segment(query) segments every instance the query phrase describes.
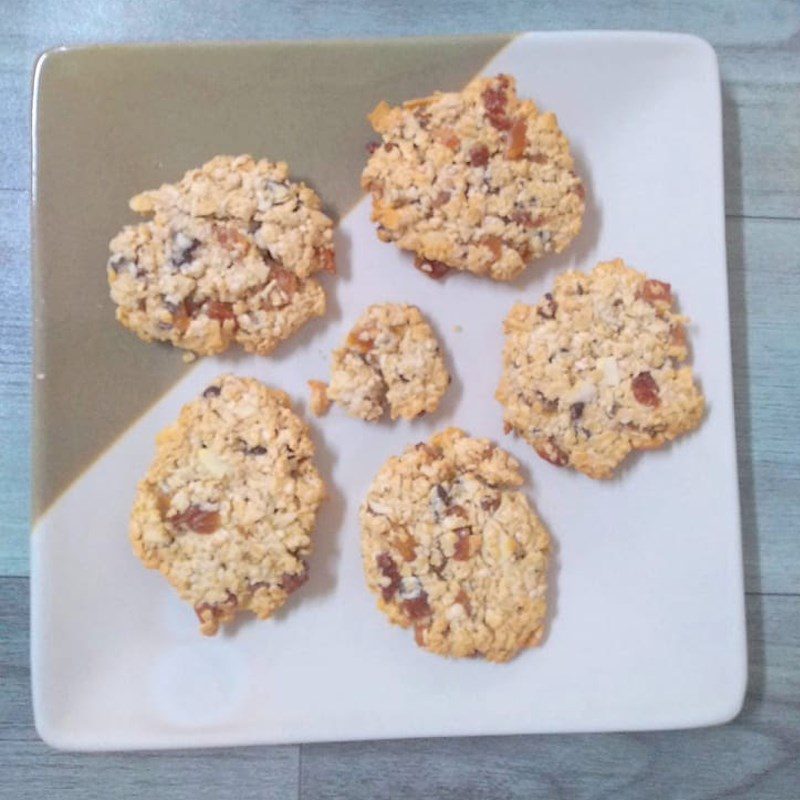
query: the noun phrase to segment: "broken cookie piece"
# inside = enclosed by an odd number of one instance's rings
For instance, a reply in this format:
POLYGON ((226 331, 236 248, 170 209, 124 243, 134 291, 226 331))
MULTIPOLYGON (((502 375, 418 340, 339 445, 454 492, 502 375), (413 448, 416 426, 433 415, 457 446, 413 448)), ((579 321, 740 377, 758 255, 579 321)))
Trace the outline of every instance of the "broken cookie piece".
POLYGON ((325 401, 338 403, 352 416, 371 421, 380 419, 387 408, 392 419, 411 419, 435 410, 450 382, 450 377, 437 338, 417 307, 401 304, 387 303, 370 306, 353 327, 342 347, 333 352, 331 380, 328 386, 318 381, 310 381, 313 413, 324 413, 327 409, 325 401))

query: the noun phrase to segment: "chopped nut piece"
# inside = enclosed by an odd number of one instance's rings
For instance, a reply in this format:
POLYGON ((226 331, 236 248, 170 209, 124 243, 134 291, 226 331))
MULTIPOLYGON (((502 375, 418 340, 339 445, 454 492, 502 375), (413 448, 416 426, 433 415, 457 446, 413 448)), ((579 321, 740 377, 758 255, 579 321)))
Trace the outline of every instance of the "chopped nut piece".
POLYGON ((319 261, 321 270, 332 274, 336 273, 335 255, 333 249, 324 249, 319 252, 319 261))
POLYGON ((414 265, 417 269, 433 279, 439 279, 445 276, 450 270, 449 266, 440 261, 430 260, 426 260, 416 256, 414 261, 414 265))
POLYGON ((503 244, 501 239, 496 236, 486 236, 481 239, 481 244, 488 248, 492 255, 493 260, 496 261, 501 258, 503 244))
POLYGON ((471 528, 467 527, 463 527, 455 530, 457 537, 454 554, 453 558, 457 561, 465 561, 470 558, 470 540, 471 528))
POLYGON ((556 466, 562 467, 569 463, 569 458, 567 454, 559 448, 552 437, 549 439, 540 441, 535 448, 539 456, 556 466))
POLYGON ((275 267, 271 276, 276 282, 280 290, 286 294, 290 298, 299 290, 299 281, 296 275, 289 270, 279 267, 275 267))
POLYGON ((172 499, 170 495, 159 491, 156 495, 156 504, 159 514, 162 519, 166 519, 169 511, 172 499))
POLYGON ((678 323, 672 327, 670 335, 670 340, 672 344, 679 347, 683 347, 687 344, 685 327, 682 324, 678 323))
POLYGON ((416 547, 417 543, 413 536, 406 532, 405 532, 393 539, 393 544, 402 556, 404 561, 409 562, 414 561, 416 554, 416 547))
POLYGON ((425 636, 427 631, 427 627, 423 625, 417 624, 414 629, 415 641, 418 646, 423 647, 425 646, 425 636))
POLYGON ((472 612, 471 605, 468 595, 464 591, 463 589, 459 589, 459 590, 454 601, 463 607, 467 616, 471 615, 472 612))
POLYGON ((458 150, 460 146, 460 140, 452 128, 440 128, 431 132, 434 139, 452 150, 458 150))
POLYGON ((527 144, 526 137, 527 124, 524 118, 518 118, 513 123, 509 131, 508 135, 506 151, 506 158, 513 160, 521 158, 523 155, 527 144))
POLYGON ((360 353, 365 354, 371 351, 374 346, 377 330, 373 327, 355 328, 348 334, 346 342, 348 347, 360 353))
POLYGON ((653 305, 660 308, 668 308, 672 305, 671 284, 653 279, 644 280, 641 291, 642 298, 653 305))

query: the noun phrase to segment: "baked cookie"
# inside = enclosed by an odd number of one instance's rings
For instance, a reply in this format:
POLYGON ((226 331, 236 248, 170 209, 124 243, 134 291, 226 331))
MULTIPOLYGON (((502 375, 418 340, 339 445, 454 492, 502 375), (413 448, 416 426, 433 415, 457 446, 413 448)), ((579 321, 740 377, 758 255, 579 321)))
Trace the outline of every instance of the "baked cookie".
POLYGON ((514 305, 504 324, 506 339, 503 357, 503 372, 496 397, 504 407, 506 427, 524 437, 542 458, 558 466, 569 465, 594 478, 608 478, 632 450, 656 448, 698 426, 704 413, 704 400, 688 366, 680 366, 688 357, 685 327, 687 319, 673 311, 671 285, 647 277, 618 260, 599 264, 588 274, 572 271, 557 277, 552 293, 547 293, 537 306, 514 305))
POLYGON ((396 625, 415 628, 416 644, 433 652, 452 657, 482 656, 492 661, 509 661, 520 649, 540 644, 545 626, 549 534, 518 487, 523 481, 517 461, 485 439, 469 438, 463 431, 451 428, 387 461, 376 477, 360 510, 363 564, 369 589, 378 597, 378 607, 396 625))
POLYGON ((322 211, 319 196, 303 184, 289 181, 287 165, 244 157, 217 156, 199 169, 190 170, 179 182, 134 196, 129 204, 134 211, 153 218, 138 225, 125 227, 111 242, 107 273, 118 320, 145 341, 166 341, 201 355, 221 353, 234 341, 248 351, 266 355, 311 318, 325 313, 325 291, 311 276, 321 270, 334 271, 332 222, 322 211))
POLYGON ((387 406, 392 419, 411 419, 435 410, 450 382, 450 378, 437 338, 417 307, 407 305, 386 303, 370 306, 353 327, 342 347, 334 351, 331 380, 329 386, 317 381, 309 381, 312 394, 311 409, 316 414, 325 413, 331 400, 337 402, 352 416, 371 421, 379 419, 387 406))
POLYGON ((432 277, 441 277, 450 267, 501 280, 514 279, 530 261, 551 252, 561 252, 579 232, 584 210, 584 187, 575 173, 568 142, 552 113, 541 113, 532 101, 517 99, 514 79, 504 74, 493 78, 476 78, 462 92, 440 93, 393 107, 382 101, 368 117, 375 131, 382 135, 382 143, 376 143, 362 176, 362 187, 373 195, 373 214, 380 239, 416 253, 415 265, 432 277))
POLYGON ((318 506, 325 495, 324 484, 312 461, 314 450, 306 425, 291 409, 288 396, 253 379, 227 375, 216 379, 198 398, 184 406, 177 421, 158 435, 156 456, 143 480, 139 484, 130 522, 130 536, 134 551, 147 567, 158 569, 197 613, 202 634, 215 635, 220 624, 231 620, 239 610, 249 610, 264 620, 287 601, 290 594, 305 582, 308 574, 307 560, 312 548, 311 535, 318 506))

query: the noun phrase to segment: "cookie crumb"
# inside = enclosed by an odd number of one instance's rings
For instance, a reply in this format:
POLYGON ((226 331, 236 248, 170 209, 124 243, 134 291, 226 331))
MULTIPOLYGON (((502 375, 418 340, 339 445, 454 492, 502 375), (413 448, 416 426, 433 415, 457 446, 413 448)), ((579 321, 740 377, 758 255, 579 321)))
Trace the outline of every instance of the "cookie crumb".
POLYGON ((369 421, 380 420, 387 408, 392 419, 412 419, 435 410, 451 380, 436 335, 417 307, 403 304, 384 303, 370 306, 351 329, 342 347, 334 351, 330 385, 327 389, 327 397, 341 405, 350 415, 369 421))
POLYGON ((326 414, 330 407, 331 401, 328 396, 327 391, 328 386, 325 382, 317 380, 307 380, 310 392, 310 409, 315 416, 322 416, 326 414))

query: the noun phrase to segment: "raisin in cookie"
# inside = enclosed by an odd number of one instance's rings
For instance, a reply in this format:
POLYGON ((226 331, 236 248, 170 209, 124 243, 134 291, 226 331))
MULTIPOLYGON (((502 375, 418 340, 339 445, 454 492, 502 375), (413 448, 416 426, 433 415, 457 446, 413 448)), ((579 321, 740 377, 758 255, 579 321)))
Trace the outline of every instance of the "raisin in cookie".
POLYGON ((178 183, 134 196, 130 208, 153 219, 124 229, 111 241, 107 272, 118 320, 145 341, 166 341, 200 355, 220 354, 234 341, 248 351, 266 355, 310 319, 325 312, 325 293, 312 275, 321 270, 334 271, 332 222, 322 211, 319 196, 303 184, 289 181, 287 165, 244 157, 217 156, 199 169, 190 170, 178 183))
POLYGON ((517 461, 485 439, 469 438, 463 431, 451 428, 389 460, 377 475, 360 510, 363 564, 368 586, 378 599, 378 606, 395 625, 414 627, 417 644, 437 654, 455 657, 480 655, 492 661, 509 661, 520 649, 540 644, 545 625, 549 535, 522 492, 515 489, 523 482, 517 461))
POLYGON ((387 405, 392 419, 410 419, 435 410, 450 382, 450 378, 436 335, 415 306, 388 303, 370 306, 349 333, 343 347, 334 351, 330 386, 311 380, 312 409, 316 414, 324 413, 331 400, 337 402, 352 416, 371 421, 379 419, 387 405))
POLYGON ((305 423, 292 412, 288 396, 253 379, 223 375, 206 388, 201 397, 184 406, 177 421, 158 435, 156 457, 138 488, 130 525, 130 536, 134 551, 147 567, 158 569, 197 613, 203 634, 214 635, 221 623, 231 620, 239 610, 249 610, 264 620, 285 603, 291 593, 306 581, 316 511, 324 496, 324 484, 313 463, 314 449, 305 423))
POLYGON ((368 118, 382 140, 374 149, 362 176, 362 186, 373 195, 373 220, 378 224, 378 236, 416 254, 416 266, 433 277, 441 277, 450 267, 501 280, 514 279, 529 262, 551 252, 561 252, 580 231, 584 207, 584 188, 575 172, 569 145, 553 113, 541 113, 532 101, 517 99, 514 78, 502 74, 494 78, 476 78, 461 93, 440 93, 393 107, 382 101, 368 118))
POLYGON ((554 287, 535 308, 519 303, 512 308, 504 324, 506 339, 503 357, 503 373, 496 397, 504 407, 506 426, 526 439, 542 458, 558 466, 569 465, 594 478, 608 478, 632 450, 656 448, 699 425, 704 411, 704 398, 693 380, 691 368, 682 364, 688 357, 684 318, 672 309, 671 285, 649 278, 618 260, 598 264, 591 273, 567 272, 556 279, 554 287))

